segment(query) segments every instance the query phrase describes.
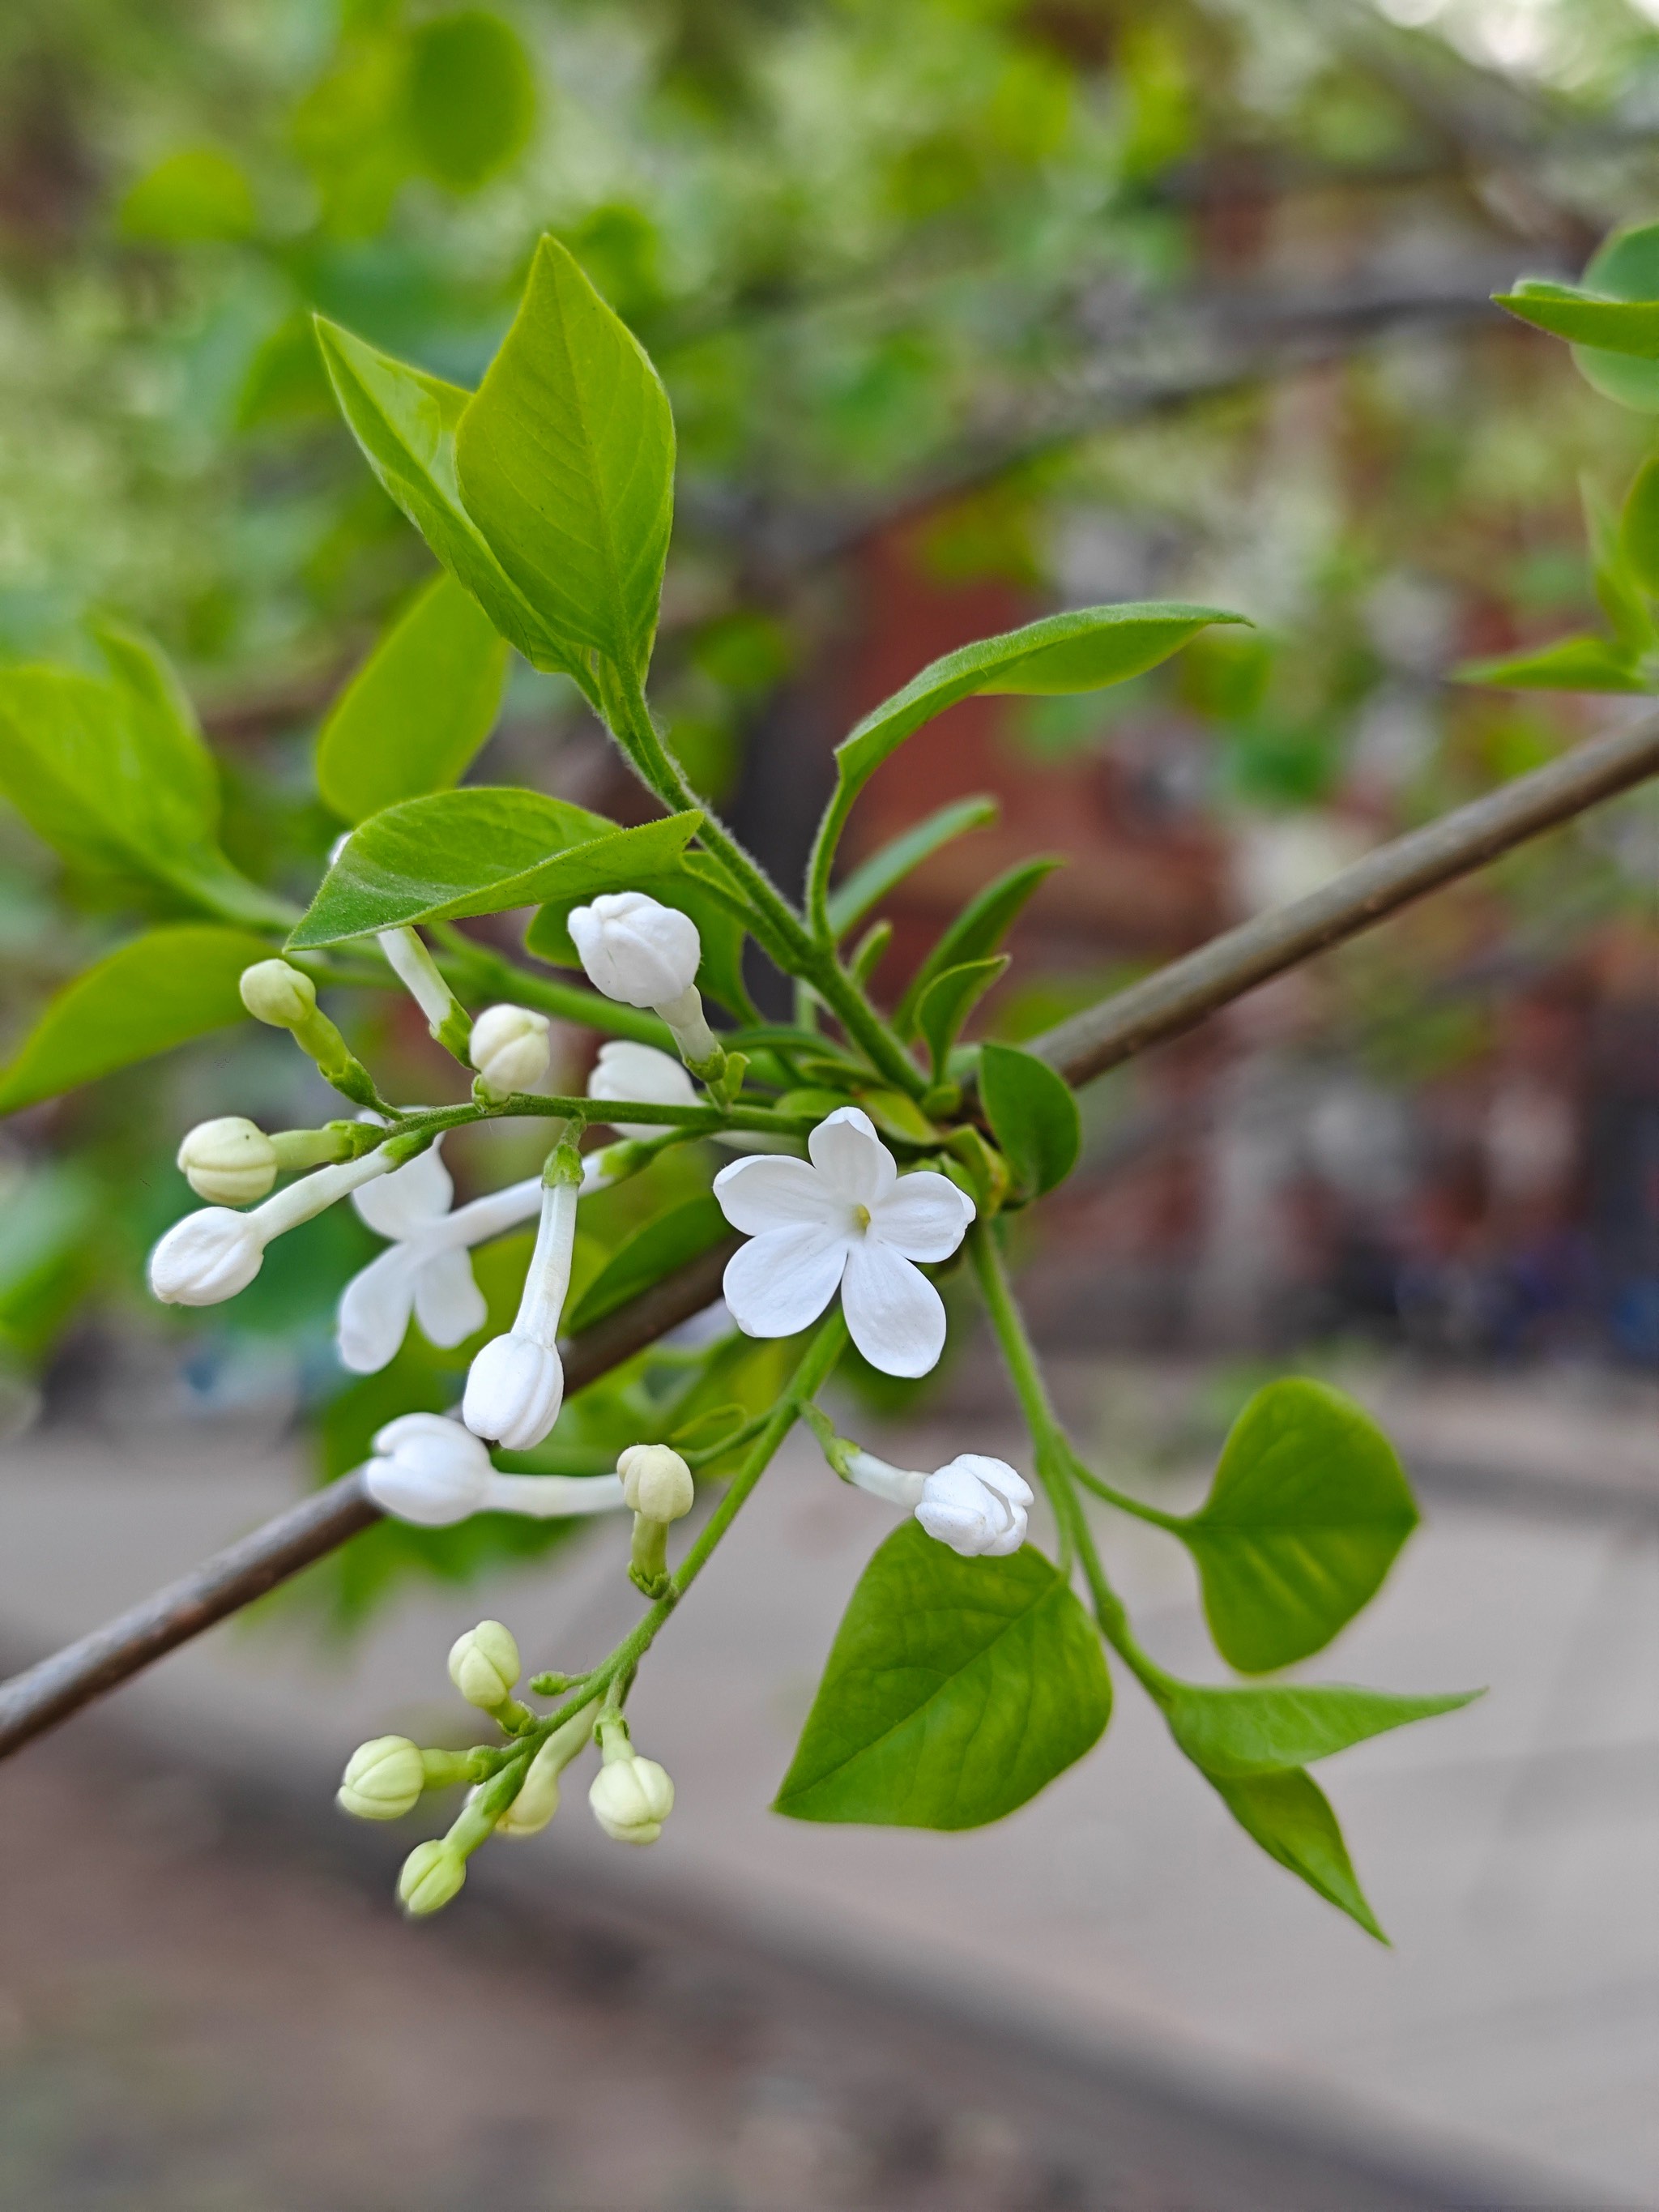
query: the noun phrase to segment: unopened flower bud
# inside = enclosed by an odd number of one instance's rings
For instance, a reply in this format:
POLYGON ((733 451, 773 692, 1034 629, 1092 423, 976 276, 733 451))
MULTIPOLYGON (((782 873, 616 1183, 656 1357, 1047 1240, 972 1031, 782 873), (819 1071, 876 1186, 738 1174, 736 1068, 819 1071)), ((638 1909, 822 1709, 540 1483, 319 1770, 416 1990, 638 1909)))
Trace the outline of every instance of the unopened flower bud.
POLYGON ((1002 1557, 1018 1551, 1024 1540, 1033 1492, 1016 1470, 1000 1460, 978 1455, 962 1455, 927 1478, 914 1513, 927 1534, 964 1557, 1002 1557))
POLYGON ((662 1444, 640 1444, 626 1448, 617 1460, 617 1472, 622 1480, 623 1504, 650 1521, 670 1523, 690 1512, 695 1501, 695 1487, 690 1470, 679 1454, 662 1444))
POLYGON ((548 1017, 508 1003, 486 1008, 472 1025, 467 1048, 471 1065, 478 1073, 486 1091, 502 1099, 514 1092, 530 1090, 546 1074, 550 1058, 548 1017))
POLYGON ((568 932, 589 980, 605 996, 638 1007, 657 1007, 679 999, 694 983, 702 951, 698 930, 690 917, 640 891, 600 894, 591 905, 576 907, 568 915, 568 932))
POLYGON ((463 1400, 463 1418, 467 1428, 477 1437, 494 1440, 507 1449, 526 1451, 542 1441, 554 1426, 563 1399, 563 1371, 556 1350, 535 1337, 515 1330, 490 1340, 477 1352, 470 1367, 463 1400))
POLYGON ((223 1116, 204 1122, 189 1132, 179 1148, 176 1161, 196 1194, 214 1206, 234 1206, 256 1202, 272 1188, 279 1169, 278 1153, 270 1139, 251 1121, 240 1116, 223 1116))
POLYGON ((278 957, 255 963, 241 972, 240 991, 245 1007, 256 1019, 278 1028, 295 1030, 316 1012, 317 997, 315 986, 307 975, 278 957))
POLYGON ((459 1892, 466 1879, 466 1862, 464 1855, 444 1839, 434 1839, 417 1845, 404 1862, 398 1884, 398 1897, 410 1917, 422 1917, 441 1910, 459 1892))
POLYGON ((447 1660, 450 1679, 466 1701, 481 1710, 494 1713, 507 1704, 521 1673, 520 1656, 513 1634, 501 1623, 487 1620, 461 1636, 452 1648, 447 1660))
POLYGON ((434 1527, 453 1524, 483 1509, 489 1493, 493 1468, 486 1445, 460 1424, 438 1414, 420 1413, 398 1417, 374 1437, 374 1455, 363 1474, 364 1488, 386 1513, 416 1525, 434 1527))
MULTIPOLYGON (((588 1097, 601 1101, 623 1100, 682 1107, 691 1107, 699 1103, 694 1085, 681 1062, 651 1046, 634 1041, 618 1039, 602 1045, 586 1087, 588 1097)), ((640 1140, 664 1133, 660 1124, 613 1123, 622 1136, 640 1140)))
POLYGON ((674 1803, 674 1786, 664 1768, 657 1762, 639 1757, 624 1743, 619 1756, 606 1744, 605 1762, 590 1787, 589 1802, 598 1824, 612 1839, 635 1844, 647 1844, 657 1840, 674 1803))
POLYGON ((336 1800, 343 1810, 355 1817, 368 1820, 394 1820, 411 1811, 422 1794, 427 1779, 422 1751, 411 1740, 398 1735, 386 1735, 364 1743, 353 1753, 346 1767, 336 1800))
POLYGON ((149 1256, 149 1273, 151 1291, 161 1302, 204 1307, 228 1298, 244 1289, 259 1272, 265 1243, 259 1225, 252 1217, 219 1206, 210 1206, 185 1217, 161 1237, 149 1256))

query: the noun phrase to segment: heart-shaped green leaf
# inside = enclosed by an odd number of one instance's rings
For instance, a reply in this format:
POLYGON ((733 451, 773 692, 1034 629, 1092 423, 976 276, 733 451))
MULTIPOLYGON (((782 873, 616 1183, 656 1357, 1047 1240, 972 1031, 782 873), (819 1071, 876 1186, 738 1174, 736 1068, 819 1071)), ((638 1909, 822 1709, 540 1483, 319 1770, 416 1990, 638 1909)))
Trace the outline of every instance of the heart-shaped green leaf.
POLYGON ((509 649, 477 600, 447 574, 439 574, 392 627, 335 702, 318 739, 316 772, 322 799, 342 819, 355 824, 392 805, 454 786, 489 735, 499 710, 509 649))
POLYGON ((1195 1559, 1211 1632, 1224 1658, 1242 1673, 1260 1673, 1289 1664, 1322 1648, 1374 1595, 1419 1516, 1389 1438, 1360 1407, 1334 1389, 1294 1376, 1266 1385, 1245 1407, 1226 1440, 1209 1498, 1198 1513, 1171 1523, 1195 1559))
POLYGON ((960 1830, 994 1821, 1028 1801, 1097 1742, 1110 1716, 1110 1687, 1097 1636, 1063 1576, 1030 1546, 1006 1559, 961 1559, 908 1520, 878 1548, 856 1588, 835 1641, 821 1686, 774 1808, 794 1818, 960 1830))
POLYGON ((1075 1094, 1054 1069, 1031 1054, 1002 1043, 989 1041, 980 1048, 977 1087, 988 1121, 1024 1195, 1035 1198, 1061 1182, 1075 1165, 1081 1143, 1081 1122, 1075 1094))
POLYGON ((604 891, 635 887, 672 872, 702 817, 695 810, 623 830, 581 808, 531 792, 512 788, 468 787, 404 802, 374 817, 351 834, 289 943, 296 950, 326 945, 403 925, 507 910, 552 898, 575 903, 604 891))

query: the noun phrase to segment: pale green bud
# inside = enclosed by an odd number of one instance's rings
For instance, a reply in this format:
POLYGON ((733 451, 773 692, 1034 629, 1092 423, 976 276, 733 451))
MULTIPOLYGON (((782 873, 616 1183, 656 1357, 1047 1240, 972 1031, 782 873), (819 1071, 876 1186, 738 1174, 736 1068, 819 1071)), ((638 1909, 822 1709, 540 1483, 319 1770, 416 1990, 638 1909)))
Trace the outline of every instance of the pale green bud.
POLYGON ((179 1148, 176 1162, 195 1193, 210 1204, 234 1207, 255 1202, 270 1192, 278 1171, 278 1152, 270 1138, 250 1121, 240 1116, 223 1116, 204 1122, 190 1131, 179 1148))
POLYGON ((466 1878, 466 1860, 461 1853, 445 1839, 434 1839, 417 1845, 405 1861, 399 1875, 397 1895, 410 1917, 422 1917, 440 1911, 459 1893, 466 1878))
POLYGON ((337 1801, 342 1809, 354 1817, 368 1820, 391 1820, 403 1817, 416 1806, 427 1783, 423 1753, 411 1740, 398 1735, 388 1735, 365 1742, 354 1753, 346 1767, 337 1801))
POLYGON ((240 996, 248 1012, 257 1019, 276 1027, 295 1030, 316 1012, 316 988, 308 977, 279 957, 256 963, 243 971, 240 980, 240 996))
POLYGON ((550 1021, 546 1015, 508 1003, 488 1007, 471 1026, 467 1048, 470 1059, 488 1092, 499 1098, 531 1089, 546 1074, 550 1059, 550 1021))
POLYGON ((485 1620, 458 1639, 447 1656, 450 1679, 466 1701, 481 1710, 494 1713, 507 1703, 521 1674, 521 1660, 512 1632, 498 1622, 485 1620))
POLYGON ((615 1755, 612 1743, 606 1743, 605 1763, 591 1785, 589 1804, 600 1827, 613 1839, 641 1846, 657 1840, 675 1800, 672 1783, 663 1766, 624 1747, 620 1756, 615 1755))
POLYGON ((617 1472, 622 1480, 624 1504, 648 1520, 668 1524, 690 1512, 695 1501, 695 1486, 690 1470, 681 1455, 662 1444, 636 1444, 623 1450, 617 1460, 617 1472))

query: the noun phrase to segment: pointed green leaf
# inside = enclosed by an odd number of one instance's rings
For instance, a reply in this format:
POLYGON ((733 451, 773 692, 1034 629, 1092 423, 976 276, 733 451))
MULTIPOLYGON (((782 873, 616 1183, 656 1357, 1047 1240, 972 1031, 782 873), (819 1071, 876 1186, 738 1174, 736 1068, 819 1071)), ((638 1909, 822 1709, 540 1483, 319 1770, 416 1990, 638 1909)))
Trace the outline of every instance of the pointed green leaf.
POLYGON ((458 781, 495 725, 506 675, 507 647, 477 600, 448 574, 441 572, 391 627, 336 702, 319 737, 315 770, 323 800, 343 819, 355 824, 400 801, 448 788, 458 781))
POLYGON ((831 892, 828 904, 833 933, 840 938, 933 854, 958 836, 994 822, 1000 812, 1000 802, 990 795, 981 795, 947 804, 893 840, 862 862, 831 892))
POLYGON ((1211 1494, 1199 1512, 1174 1523, 1198 1566, 1210 1631, 1223 1657, 1242 1673, 1259 1673, 1285 1666, 1321 1649, 1371 1599, 1419 1517, 1414 1500, 1389 1439, 1362 1408, 1334 1389, 1293 1376, 1271 1383, 1255 1394, 1237 1419, 1224 1447, 1211 1494))
POLYGON ((0 1078, 0 1114, 15 1111, 245 1018, 238 986, 244 968, 270 955, 270 941, 245 932, 208 925, 185 924, 157 928, 106 957, 58 993, 0 1078))
POLYGON ((319 316, 316 325, 319 346, 344 417, 383 488, 419 531, 437 558, 477 599, 497 629, 538 669, 569 673, 592 698, 593 679, 585 660, 554 633, 503 568, 464 504, 456 473, 455 432, 471 394, 395 359, 319 316))
POLYGON ((1097 1635, 1062 1575, 1030 1546, 1006 1558, 963 1559, 908 1519, 876 1552, 853 1595, 775 1809, 797 1819, 961 1830, 994 1821, 1024 1804, 1094 1745, 1110 1718, 1110 1687, 1097 1635))
POLYGON ((980 891, 942 935, 912 981, 895 1015, 895 1027, 907 1038, 915 1033, 915 1009, 935 978, 951 968, 984 958, 994 951, 1024 906, 1050 873, 1064 863, 1057 857, 1041 857, 1017 865, 980 891))
POLYGON ((1037 1197, 1062 1182, 1075 1165, 1081 1143, 1080 1116, 1075 1095, 1060 1075, 1044 1061, 1017 1048, 989 1041, 980 1049, 978 1089, 987 1119, 1024 1196, 1037 1197))
POLYGON ((1650 688, 1638 663, 1616 644, 1593 633, 1565 638, 1543 647, 1511 655, 1462 663, 1451 672, 1455 681, 1510 688, 1595 692, 1638 692, 1650 688))
POLYGON ((1000 956, 947 969, 929 984, 918 1008, 915 1027, 928 1046, 934 1077, 943 1077, 953 1043, 977 1001, 1006 970, 1010 963, 1007 956, 1000 956))
POLYGON ((1659 455, 1650 457, 1638 472, 1626 495, 1619 525, 1619 543, 1626 567, 1637 583, 1650 593, 1659 597, 1659 455))
POLYGON ((1522 279, 1511 294, 1493 295, 1497 303, 1526 322, 1577 345, 1646 360, 1659 360, 1659 300, 1636 301, 1616 299, 1577 287, 1543 280, 1522 279))
POLYGON ((643 672, 654 634, 672 512, 674 434, 667 398, 647 356, 565 247, 550 237, 540 241, 517 318, 456 430, 456 459, 461 496, 502 566, 569 653, 599 650, 623 667, 643 672))
POLYGON ((319 947, 402 925, 501 911, 562 896, 574 903, 603 890, 627 888, 672 871, 702 817, 695 811, 622 830, 584 809, 524 789, 471 787, 404 802, 385 811, 351 833, 289 943, 294 950, 319 947))
POLYGON ((1304 1765, 1401 1725, 1463 1708, 1483 1692, 1401 1695, 1345 1685, 1212 1687, 1182 1682, 1175 1685, 1164 1711, 1171 1733, 1186 1755, 1213 1778, 1231 1778, 1304 1765))
POLYGON ((1301 1768, 1231 1779, 1212 1774, 1206 1777, 1239 1825, 1265 1850, 1385 1946, 1389 1942, 1360 1887, 1334 1811, 1316 1783, 1301 1768))
POLYGON ((709 1192, 691 1198, 650 1220, 628 1237, 609 1258, 562 1323, 565 1330, 574 1333, 593 1325, 684 1264, 725 1242, 732 1234, 718 1202, 709 1192))

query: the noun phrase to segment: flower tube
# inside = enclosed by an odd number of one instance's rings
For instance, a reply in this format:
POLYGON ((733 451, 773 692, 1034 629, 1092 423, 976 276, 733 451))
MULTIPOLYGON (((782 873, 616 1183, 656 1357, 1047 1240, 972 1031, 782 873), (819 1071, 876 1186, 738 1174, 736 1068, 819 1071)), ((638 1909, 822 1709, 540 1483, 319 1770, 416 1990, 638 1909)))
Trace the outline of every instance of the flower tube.
POLYGON ((538 1236, 514 1328, 485 1345, 471 1363, 463 1401, 463 1418, 472 1433, 515 1450, 526 1450, 544 1439, 554 1425, 562 1401, 563 1373, 556 1346, 558 1326, 569 1281, 582 1165, 573 1146, 561 1143, 548 1162, 538 1236))
POLYGON ((325 1167, 301 1178, 246 1213, 211 1206, 185 1217, 167 1231, 151 1252, 148 1271, 151 1291, 160 1301, 200 1307, 223 1301, 246 1287, 259 1272, 265 1247, 273 1237, 319 1214, 334 1201, 400 1165, 394 1142, 352 1160, 325 1167))

